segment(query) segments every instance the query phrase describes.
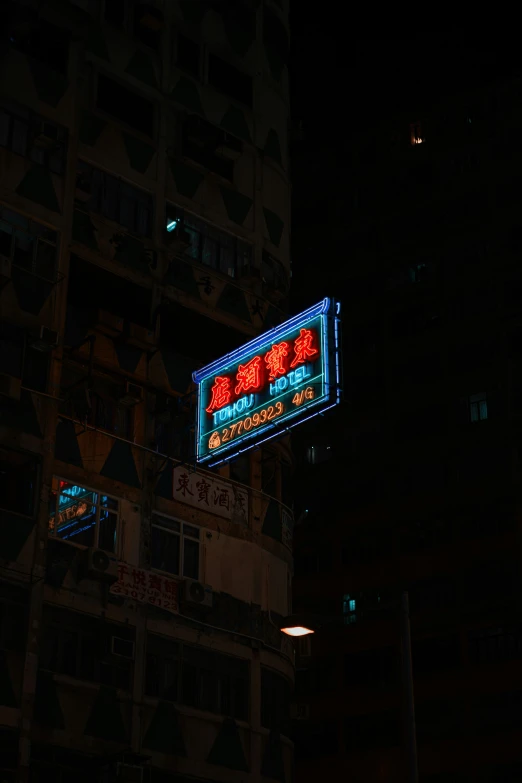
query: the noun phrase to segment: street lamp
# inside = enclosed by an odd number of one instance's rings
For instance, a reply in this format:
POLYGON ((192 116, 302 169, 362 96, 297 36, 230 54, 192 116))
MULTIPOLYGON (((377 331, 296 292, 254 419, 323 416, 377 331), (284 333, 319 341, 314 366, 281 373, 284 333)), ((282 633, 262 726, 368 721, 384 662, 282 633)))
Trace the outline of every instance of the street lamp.
MULTIPOLYGON (((405 699, 405 723, 408 753, 409 779, 410 783, 418 783, 417 749, 416 734, 414 694, 413 685, 409 607, 409 597, 408 592, 403 592, 400 600, 402 676, 405 699)), ((339 624, 339 618, 334 617, 326 618, 322 616, 308 615, 291 615, 281 620, 278 627, 281 632, 293 637, 300 637, 312 634, 326 624, 339 624)))

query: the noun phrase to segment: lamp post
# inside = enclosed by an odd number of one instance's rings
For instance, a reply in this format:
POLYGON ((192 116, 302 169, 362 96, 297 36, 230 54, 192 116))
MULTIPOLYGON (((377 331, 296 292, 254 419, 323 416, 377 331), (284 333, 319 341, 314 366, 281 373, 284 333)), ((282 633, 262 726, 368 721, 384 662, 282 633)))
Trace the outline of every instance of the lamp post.
MULTIPOLYGON (((408 759, 408 783, 418 783, 418 772, 414 694, 412 664, 410 623, 409 610, 409 595, 406 591, 401 594, 400 611, 400 629, 402 673, 402 681, 404 700, 404 722, 408 759)), ((299 637, 315 633, 322 625, 339 623, 339 618, 327 618, 308 615, 291 615, 282 620, 279 625, 280 631, 288 636, 299 637)))

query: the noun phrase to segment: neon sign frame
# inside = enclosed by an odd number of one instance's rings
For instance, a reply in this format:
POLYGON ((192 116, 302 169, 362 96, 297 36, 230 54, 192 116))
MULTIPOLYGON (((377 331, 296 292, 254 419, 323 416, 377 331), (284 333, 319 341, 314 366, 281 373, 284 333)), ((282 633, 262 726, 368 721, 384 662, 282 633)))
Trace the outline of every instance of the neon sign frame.
POLYGON ((259 336, 232 352, 193 373, 197 392, 196 460, 211 467, 225 463, 271 439, 286 433, 293 427, 339 404, 341 392, 340 324, 340 302, 327 297, 319 303, 271 330, 259 336), (212 382, 220 382, 243 369, 260 354, 267 356, 278 343, 293 343, 296 357, 299 337, 303 338, 303 331, 313 335, 315 355, 312 363, 306 364, 308 354, 304 353, 299 365, 291 367, 292 355, 289 349, 286 374, 267 379, 262 388, 251 391, 231 404, 222 403, 212 408, 212 382), (225 440, 228 418, 233 435, 225 440), (277 415, 269 417, 269 409, 277 406, 277 415), (282 378, 287 379, 284 384, 278 385, 282 378), (274 397, 267 397, 267 388, 274 397), (286 400, 286 408, 280 400, 286 400), (284 390, 277 396, 282 385, 284 390), (225 427, 217 434, 225 422, 225 427))

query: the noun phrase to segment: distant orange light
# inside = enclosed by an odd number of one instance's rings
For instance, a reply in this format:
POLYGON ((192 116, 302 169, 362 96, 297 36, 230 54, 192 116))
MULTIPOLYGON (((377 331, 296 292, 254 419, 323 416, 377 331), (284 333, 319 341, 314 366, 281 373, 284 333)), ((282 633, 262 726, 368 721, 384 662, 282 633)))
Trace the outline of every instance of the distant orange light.
POLYGON ((314 633, 314 631, 308 628, 301 626, 297 626, 293 627, 283 628, 280 631, 290 636, 297 637, 308 635, 314 633))

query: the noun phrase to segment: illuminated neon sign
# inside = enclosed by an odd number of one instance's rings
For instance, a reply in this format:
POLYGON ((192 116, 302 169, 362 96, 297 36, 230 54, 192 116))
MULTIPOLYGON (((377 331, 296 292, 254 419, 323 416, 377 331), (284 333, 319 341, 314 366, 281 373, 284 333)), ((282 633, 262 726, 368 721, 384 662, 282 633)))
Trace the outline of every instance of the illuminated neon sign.
POLYGON ((198 387, 197 461, 211 466, 223 463, 273 437, 337 404, 340 400, 340 359, 339 348, 340 326, 340 304, 332 299, 325 299, 320 303, 272 330, 256 338, 232 353, 193 373, 193 378, 198 387))

